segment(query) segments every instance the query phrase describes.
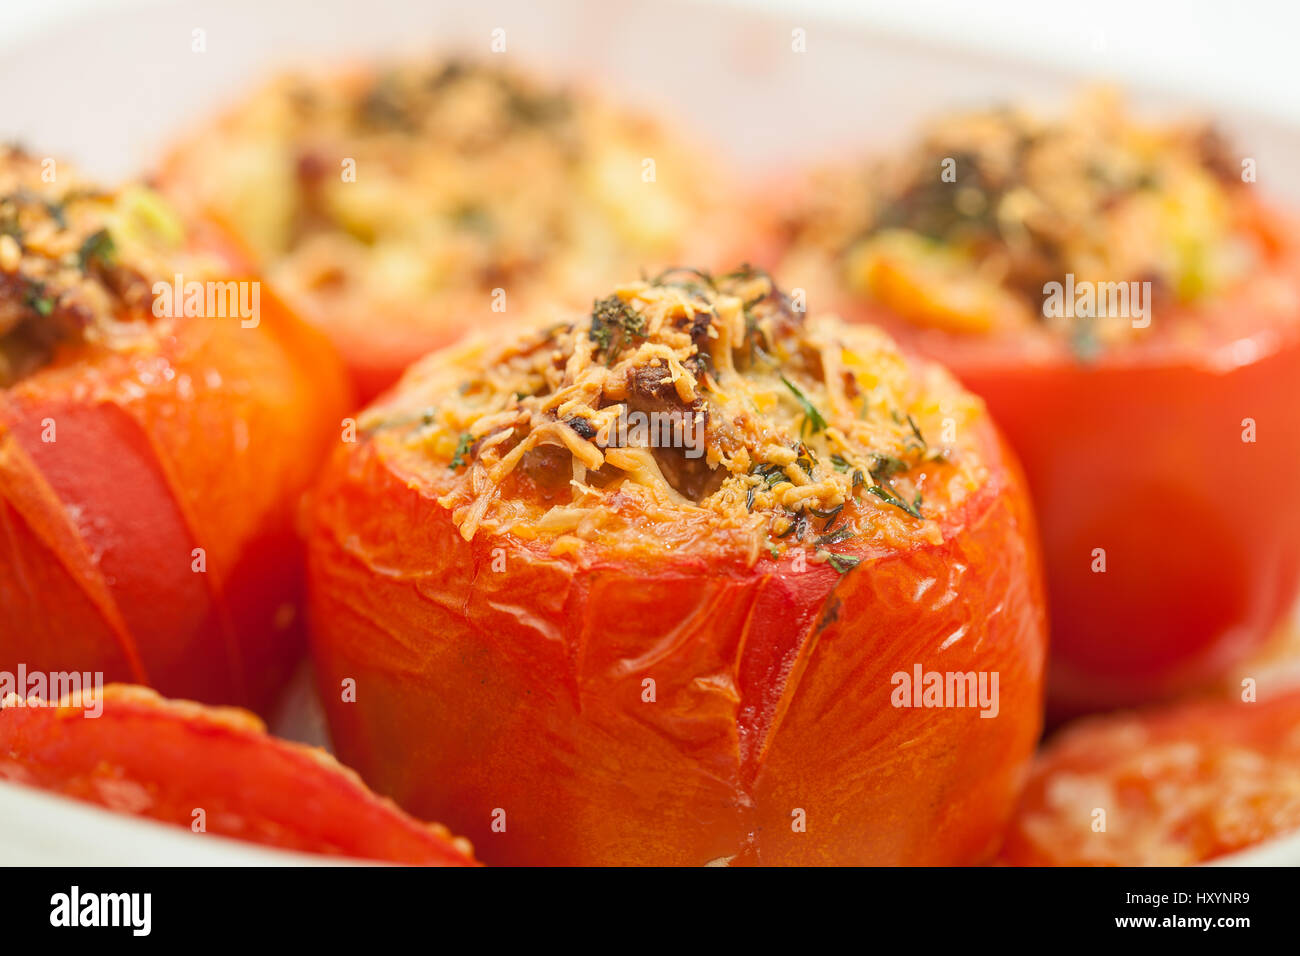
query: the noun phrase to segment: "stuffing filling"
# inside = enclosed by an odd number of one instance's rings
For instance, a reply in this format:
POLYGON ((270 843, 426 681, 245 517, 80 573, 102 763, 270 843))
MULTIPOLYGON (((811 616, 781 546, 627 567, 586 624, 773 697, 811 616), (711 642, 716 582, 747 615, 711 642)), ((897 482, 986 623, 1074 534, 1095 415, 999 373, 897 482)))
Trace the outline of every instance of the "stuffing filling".
POLYGON ((1066 115, 1052 121, 1010 107, 957 115, 936 122, 906 154, 867 168, 823 170, 807 202, 784 223, 793 248, 784 272, 795 276, 814 259, 830 260, 834 283, 895 312, 916 324, 969 335, 1042 326, 1084 352, 1148 333, 1138 309, 1205 302, 1250 276, 1264 253, 1262 241, 1241 218, 1242 165, 1212 128, 1202 125, 1153 126, 1135 120, 1109 91, 1094 91, 1066 115), (1046 288, 1050 282, 1064 286, 1069 275, 1069 287, 1098 297, 1092 308, 1078 295, 1069 308, 1057 308, 1046 288), (1131 293, 1150 297, 1143 303, 1128 301, 1131 293))
POLYGON ((559 552, 612 533, 658 548, 683 548, 711 530, 733 535, 748 549, 750 561, 800 547, 844 572, 856 565, 861 549, 873 543, 905 544, 941 541, 940 521, 986 477, 971 425, 983 409, 939 368, 908 362, 881 331, 825 317, 807 318, 765 273, 747 268, 720 277, 684 268, 623 286, 594 302, 589 315, 529 333, 505 346, 480 340, 429 358, 411 370, 396 393, 368 412, 361 423, 368 435, 432 480, 466 540, 483 530, 529 538, 548 535, 559 552))
POLYGON ((110 192, 86 183, 68 166, 30 156, 14 147, 0 147, 0 388, 9 386, 52 363, 60 349, 86 345, 122 350, 156 338, 158 321, 153 311, 153 282, 172 279, 174 262, 170 257, 185 237, 173 213, 156 195, 138 186, 110 192))
POLYGON ((178 154, 178 188, 198 193, 206 207, 232 226, 267 268, 279 288, 341 318, 387 310, 406 317, 433 316, 448 297, 467 296, 485 304, 496 288, 525 296, 533 289, 590 288, 647 263, 671 258, 711 193, 695 153, 642 115, 612 108, 597 97, 548 86, 506 68, 460 60, 395 65, 323 75, 293 74, 270 83, 178 154))

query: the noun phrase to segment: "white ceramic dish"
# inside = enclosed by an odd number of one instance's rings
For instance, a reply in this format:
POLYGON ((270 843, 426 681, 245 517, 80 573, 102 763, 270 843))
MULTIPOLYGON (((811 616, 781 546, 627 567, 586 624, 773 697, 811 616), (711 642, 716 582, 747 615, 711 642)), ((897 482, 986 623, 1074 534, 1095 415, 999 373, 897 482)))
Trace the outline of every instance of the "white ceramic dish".
MULTIPOLYGON (((590 0, 480 0, 470 5, 448 0, 417 3, 398 0, 200 0, 139 5, 70 22, 9 53, 0 66, 0 88, 6 91, 0 137, 22 141, 40 155, 67 156, 102 177, 118 178, 146 169, 167 139, 277 66, 383 53, 416 54, 447 48, 488 55, 494 30, 505 30, 506 56, 616 90, 625 96, 669 109, 715 141, 741 169, 758 174, 860 145, 896 141, 920 118, 947 107, 998 100, 1054 101, 1076 89, 1080 76, 943 48, 831 22, 741 12, 727 7, 674 0, 621 4, 590 0), (791 41, 795 28, 806 30, 807 53, 796 52, 791 41)), ((133 819, 19 787, 0 784, 0 864, 291 864, 320 861, 133 819)), ((1288 173, 1300 167, 1300 129, 1236 111, 1220 119, 1244 153, 1256 159, 1261 188, 1300 205, 1300 181, 1288 173)), ((1300 864, 1300 833, 1219 862, 1263 865, 1300 864)), ((1162 110, 1201 111, 1174 94, 1136 90, 1138 105, 1162 110)), ((311 736, 313 724, 300 702, 282 728, 292 736, 311 736)))

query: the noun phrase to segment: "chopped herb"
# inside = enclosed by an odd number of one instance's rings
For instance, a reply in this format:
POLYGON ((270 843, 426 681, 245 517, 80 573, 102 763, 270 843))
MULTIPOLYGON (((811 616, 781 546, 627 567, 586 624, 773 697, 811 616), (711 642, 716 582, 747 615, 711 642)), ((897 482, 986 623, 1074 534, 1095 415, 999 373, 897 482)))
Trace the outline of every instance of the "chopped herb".
POLYGON ((855 533, 844 526, 831 532, 822 535, 814 539, 814 544, 818 546, 823 546, 835 544, 851 538, 855 537, 855 533))
POLYGON ((747 490, 746 503, 747 511, 752 512, 755 502, 756 486, 752 486, 747 490))
POLYGON ((800 405, 804 416, 804 421, 801 431, 808 430, 814 435, 827 429, 827 422, 817 409, 793 383, 792 383, 781 374, 780 378, 782 382, 796 398, 800 405))
POLYGON ((773 560, 777 560, 780 556, 780 552, 776 545, 769 541, 765 543, 768 551, 773 560))
POLYGON ((916 442, 919 446, 919 449, 923 451, 928 448, 927 442, 922 435, 915 421, 910 413, 906 413, 905 419, 911 430, 916 442))
POLYGON ((897 457, 885 454, 872 454, 871 463, 868 470, 873 479, 878 483, 885 482, 896 475, 906 472, 909 468, 908 464, 897 457))
POLYGON ((890 504, 899 508, 914 518, 922 519, 922 515, 919 509, 919 498, 911 504, 899 497, 890 489, 877 485, 869 486, 868 491, 890 504))
POLYGON ((106 267, 112 264, 116 254, 116 248, 113 240, 107 229, 100 229, 86 238, 81 245, 78 254, 78 261, 81 271, 85 272, 93 265, 97 264, 101 267, 106 267))
POLYGON ((25 304, 43 317, 47 317, 53 312, 55 304, 54 299, 48 295, 44 284, 38 281, 31 281, 27 287, 25 297, 25 304))
POLYGON ((613 355, 622 344, 625 337, 645 337, 645 319, 615 294, 593 303, 589 332, 589 338, 596 343, 598 351, 605 351, 613 355))
POLYGON ((796 459, 796 463, 811 479, 814 475, 815 459, 809 451, 805 448, 803 453, 796 459))
POLYGON ((473 438, 470 433, 466 432, 461 434, 453 457, 449 465, 450 469, 454 470, 466 464, 466 458, 473 443, 473 438))
POLYGON ((831 456, 832 464, 836 471, 842 473, 847 473, 852 466, 850 462, 838 453, 831 456))
POLYGON ((830 532, 843 510, 844 505, 842 503, 835 507, 825 511, 814 508, 810 508, 811 513, 819 518, 825 519, 825 523, 821 529, 823 534, 830 532))
POLYGON ((803 540, 808 531, 809 522, 809 518, 806 512, 801 511, 797 513, 787 515, 791 520, 790 526, 776 536, 783 538, 793 535, 796 540, 803 540))
POLYGON ((859 565, 861 559, 856 556, 843 554, 839 554, 826 551, 819 551, 818 553, 824 556, 827 561, 841 576, 859 565))

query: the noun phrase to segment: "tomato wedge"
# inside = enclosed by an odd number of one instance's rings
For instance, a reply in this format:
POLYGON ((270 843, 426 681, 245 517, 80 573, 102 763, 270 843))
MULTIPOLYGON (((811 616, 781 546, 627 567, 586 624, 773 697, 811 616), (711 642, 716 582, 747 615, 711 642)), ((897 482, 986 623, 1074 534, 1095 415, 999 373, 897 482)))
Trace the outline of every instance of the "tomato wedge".
POLYGON ((1300 690, 1282 688, 1252 703, 1239 700, 1199 700, 1161 708, 1086 719, 1063 730, 1039 756, 999 860, 1012 865, 1187 865, 1208 861, 1300 829, 1300 690))
POLYGON ((27 702, 12 694, 0 711, 0 780, 36 787, 114 810, 202 832, 300 852, 408 864, 461 866, 475 864, 468 844, 439 826, 420 823, 366 789, 357 776, 323 751, 269 737, 262 722, 249 712, 163 699, 148 688, 109 684, 98 698, 64 699, 56 705, 34 698, 27 702))

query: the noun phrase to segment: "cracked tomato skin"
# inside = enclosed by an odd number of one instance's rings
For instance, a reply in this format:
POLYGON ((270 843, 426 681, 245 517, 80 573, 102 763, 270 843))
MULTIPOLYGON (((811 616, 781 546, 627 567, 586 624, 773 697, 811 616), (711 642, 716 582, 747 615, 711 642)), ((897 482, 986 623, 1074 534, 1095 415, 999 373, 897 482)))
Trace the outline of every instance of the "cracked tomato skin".
POLYGON ((861 564, 843 577, 824 563, 796 572, 791 555, 749 566, 731 554, 619 554, 598 546, 576 557, 551 557, 545 547, 510 537, 463 540, 426 480, 366 441, 340 449, 315 493, 309 538, 309 584, 313 653, 337 751, 373 786, 417 815, 440 819, 470 838, 488 863, 535 865, 663 864, 956 864, 981 862, 994 853, 1038 736, 1046 635, 1039 560, 1032 519, 1017 467, 986 417, 977 422, 989 478, 944 523, 941 544, 861 551, 861 564), (972 709, 893 708, 891 676, 919 664, 934 670, 999 672, 1001 708, 991 720, 972 709), (355 702, 340 691, 355 680, 355 702))
POLYGON ((1206 862, 1300 828, 1300 689, 1282 687, 1251 702, 1231 699, 1201 699, 1160 708, 1088 718, 1063 730, 1039 755, 998 861, 1011 865, 1042 866, 1109 865, 1113 866, 1188 865, 1206 862), (1106 811, 1105 831, 1093 831, 1097 809, 1106 811))
POLYGON ((106 680, 149 684, 172 696, 264 708, 301 651, 301 545, 294 529, 297 500, 335 436, 349 399, 343 367, 325 339, 298 320, 264 287, 258 326, 244 329, 237 319, 177 318, 175 328, 142 353, 110 352, 61 360, 0 391, 0 658, 0 669, 103 671, 106 680))
POLYGON ((0 710, 0 780, 36 787, 119 811, 191 829, 196 808, 204 811, 205 832, 300 852, 420 865, 474 865, 469 846, 439 826, 422 824, 367 789, 357 776, 321 750, 269 737, 261 721, 248 712, 163 699, 149 689, 122 685, 105 686, 100 715, 92 716, 99 705, 75 706, 66 699, 58 706, 24 706, 15 695, 0 710))

